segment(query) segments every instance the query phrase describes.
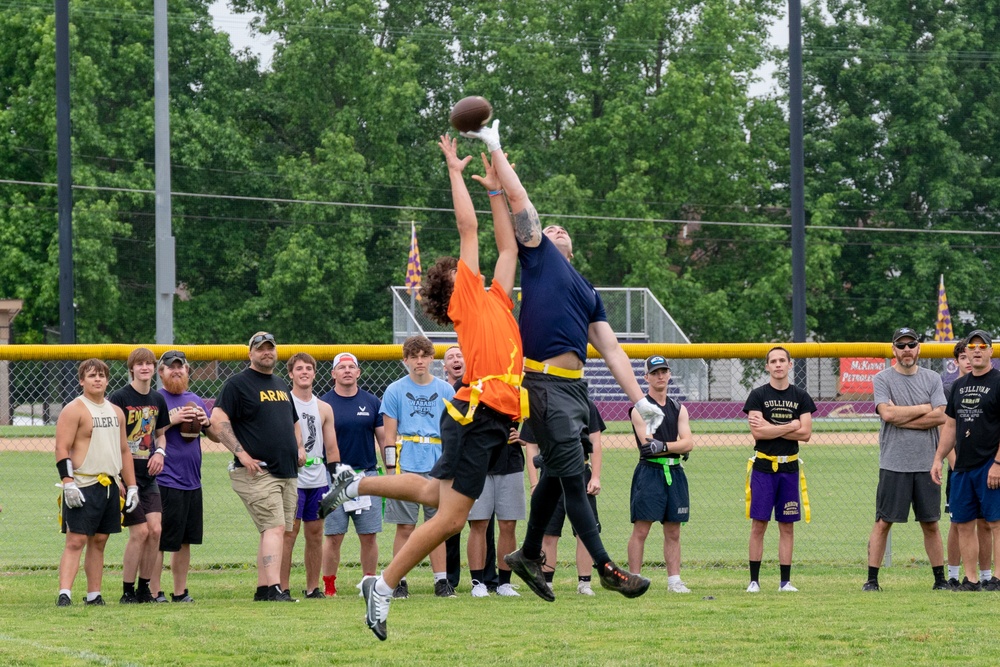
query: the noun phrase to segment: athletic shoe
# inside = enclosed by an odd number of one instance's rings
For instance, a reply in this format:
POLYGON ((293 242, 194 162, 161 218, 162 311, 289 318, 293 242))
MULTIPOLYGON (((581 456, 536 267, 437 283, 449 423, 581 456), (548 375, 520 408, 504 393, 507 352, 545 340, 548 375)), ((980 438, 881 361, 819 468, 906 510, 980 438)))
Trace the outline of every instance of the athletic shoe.
POLYGON ((303 590, 303 594, 305 598, 310 599, 325 599, 326 594, 317 587, 311 591, 303 590))
POLYGON ((476 580, 473 580, 473 586, 471 592, 472 597, 479 598, 484 598, 489 596, 489 592, 486 585, 476 580))
POLYGON ((134 592, 125 592, 119 600, 120 604, 137 604, 138 600, 134 592))
POLYGON ((554 589, 553 584, 551 581, 546 581, 546 583, 545 584, 549 592, 554 593, 554 589))
POLYGON ((779 592, 798 592, 798 589, 791 584, 791 582, 787 582, 784 584, 779 586, 779 592))
POLYGON ((266 589, 263 593, 255 592, 253 599, 254 602, 267 601, 269 600, 269 593, 266 589))
POLYGON ((931 590, 951 590, 951 587, 945 579, 935 580, 931 590))
POLYGON ((957 590, 960 585, 960 583, 957 578, 950 578, 948 581, 949 587, 953 590, 957 590))
POLYGON ((595 595, 591 587, 590 582, 582 581, 578 583, 577 590, 578 594, 588 596, 594 596, 595 595))
POLYGON ((456 597, 455 589, 451 585, 446 578, 435 582, 434 589, 435 597, 448 598, 456 597))
MULTIPOLYGON (((289 589, 285 589, 273 594, 273 596, 269 594, 269 601, 280 602, 298 602, 299 600, 291 597, 289 589)), ((271 590, 274 591, 273 587, 271 590)))
POLYGON ((679 593, 691 593, 690 589, 682 582, 677 582, 672 584, 668 584, 668 592, 679 593))
POLYGON ((136 592, 135 596, 138 603, 154 603, 155 599, 152 594, 150 590, 146 589, 147 590, 140 590, 136 592))
POLYGON ((350 467, 345 467, 332 478, 332 483, 329 491, 322 497, 319 508, 320 517, 324 518, 346 502, 351 499, 347 494, 347 488, 353 481, 362 479, 364 477, 356 474, 350 467))
POLYGON ((194 599, 188 594, 188 589, 185 589, 183 593, 180 595, 171 594, 171 601, 177 603, 193 603, 194 599))
POLYGON ((166 597, 163 591, 159 591, 157 595, 154 597, 153 602, 158 603, 167 603, 170 601, 166 597))
POLYGON ((370 576, 363 579, 361 583, 361 591, 366 603, 366 614, 365 619, 368 626, 379 640, 383 641, 387 640, 387 631, 386 622, 391 601, 396 596, 385 596, 378 594, 375 589, 376 577, 370 576))
POLYGON ((751 581, 746 590, 747 593, 759 593, 760 591, 759 583, 756 581, 751 581))
POLYGON ((877 580, 872 579, 865 582, 862 588, 862 592, 881 592, 881 588, 877 580))
POLYGON ((975 591, 979 591, 983 590, 980 582, 970 582, 967 578, 963 578, 963 580, 959 587, 955 590, 959 592, 975 591))
POLYGON ((628 598, 635 598, 644 594, 648 589, 651 582, 644 577, 623 570, 612 562, 608 562, 604 567, 599 570, 601 586, 607 589, 616 591, 628 598))
POLYGON ((62 607, 67 607, 72 605, 71 599, 69 595, 62 593, 58 596, 57 602, 57 606, 62 607))
MULTIPOLYGON (((392 596, 393 599, 408 599, 409 596, 408 585, 405 579, 402 579, 394 590, 392 596)), ((364 597, 364 590, 362 587, 362 597, 364 597)), ((364 579, 361 584, 364 585, 364 579)))
POLYGON ((100 606, 105 606, 105 603, 101 595, 99 595, 92 600, 85 600, 84 605, 100 606))
POLYGON ((555 596, 550 587, 546 585, 545 577, 542 568, 545 562, 545 557, 543 552, 538 559, 531 559, 524 557, 523 550, 519 549, 504 556, 504 561, 510 568, 517 575, 524 581, 533 592, 544 600, 551 602, 555 601, 555 596))
POLYGON ((497 587, 496 593, 498 596, 509 597, 521 597, 519 595, 511 584, 507 583, 501 585, 497 587))
POLYGON ((996 591, 1000 591, 1000 579, 994 577, 989 580, 981 582, 982 590, 995 592, 996 591))

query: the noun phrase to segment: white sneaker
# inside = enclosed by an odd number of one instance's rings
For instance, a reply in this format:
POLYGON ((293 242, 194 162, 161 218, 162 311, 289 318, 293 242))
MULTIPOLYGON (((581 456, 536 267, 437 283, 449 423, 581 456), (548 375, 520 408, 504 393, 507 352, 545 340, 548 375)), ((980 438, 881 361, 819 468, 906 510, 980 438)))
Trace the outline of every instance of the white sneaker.
POLYGON ((748 587, 747 586, 746 592, 751 593, 756 593, 760 592, 759 583, 755 581, 751 581, 748 587))
POLYGON ((591 587, 590 582, 582 581, 578 582, 578 586, 577 590, 578 594, 589 596, 593 596, 595 595, 591 587))
POLYGON ((668 584, 668 592, 679 593, 691 593, 690 589, 682 582, 677 582, 675 583, 668 584))
POLYGON ((512 585, 508 583, 499 586, 496 591, 498 596, 515 597, 520 597, 512 585))
POLYGON ((473 586, 471 592, 472 597, 479 598, 484 598, 489 596, 489 592, 485 584, 479 581, 473 580, 473 586))
POLYGON ((356 587, 359 591, 358 596, 364 598, 364 593, 362 589, 362 585, 365 577, 363 577, 362 581, 357 584, 356 587))
POLYGON ((798 589, 793 586, 791 582, 787 582, 779 587, 779 592, 798 592, 798 589))
POLYGON ((386 622, 392 597, 391 595, 385 596, 378 594, 375 589, 376 577, 372 576, 362 579, 362 593, 366 601, 366 623, 379 640, 385 641, 387 637, 386 622))

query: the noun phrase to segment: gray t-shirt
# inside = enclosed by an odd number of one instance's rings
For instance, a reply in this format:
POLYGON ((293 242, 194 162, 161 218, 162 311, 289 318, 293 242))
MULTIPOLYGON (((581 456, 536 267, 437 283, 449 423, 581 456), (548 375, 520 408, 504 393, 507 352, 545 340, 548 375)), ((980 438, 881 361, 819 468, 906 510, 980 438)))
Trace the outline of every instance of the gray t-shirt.
MULTIPOLYGON (((879 465, 881 469, 899 472, 927 472, 931 469, 939 437, 938 427, 921 430, 902 428, 882 421, 879 437, 880 447, 879 465)), ((876 405, 892 402, 896 406, 910 406, 928 404, 935 408, 946 404, 940 374, 919 366, 915 375, 904 375, 891 368, 880 371, 873 379, 874 401, 876 405)))

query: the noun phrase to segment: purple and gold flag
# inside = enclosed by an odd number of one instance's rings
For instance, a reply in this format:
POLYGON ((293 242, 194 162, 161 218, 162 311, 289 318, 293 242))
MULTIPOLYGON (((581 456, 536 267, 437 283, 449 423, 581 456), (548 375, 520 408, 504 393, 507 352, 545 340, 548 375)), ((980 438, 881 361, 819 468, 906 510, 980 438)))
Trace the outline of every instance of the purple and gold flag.
POLYGON ((938 295, 937 319, 934 340, 937 341, 949 341, 954 340, 954 333, 942 274, 941 273, 938 295))
POLYGON ((415 229, 415 223, 411 223, 411 241, 406 270, 405 284, 410 294, 416 293, 416 299, 420 299, 419 288, 420 290, 422 273, 421 269, 419 249, 415 229))

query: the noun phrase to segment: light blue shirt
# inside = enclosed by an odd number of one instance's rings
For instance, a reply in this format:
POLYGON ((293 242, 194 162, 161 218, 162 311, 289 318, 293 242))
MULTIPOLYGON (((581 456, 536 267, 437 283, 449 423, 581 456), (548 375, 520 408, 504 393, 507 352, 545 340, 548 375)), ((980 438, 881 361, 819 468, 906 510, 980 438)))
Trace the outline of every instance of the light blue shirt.
MULTIPOLYGON (((388 386, 382 400, 381 413, 397 421, 397 437, 412 436, 430 437, 440 439, 440 421, 444 408, 443 400, 451 400, 455 392, 451 385, 436 377, 427 385, 418 385, 407 375, 388 386)), ((407 472, 425 473, 430 471, 441 455, 442 449, 441 444, 422 443, 403 441, 398 454, 400 468, 407 472)))

